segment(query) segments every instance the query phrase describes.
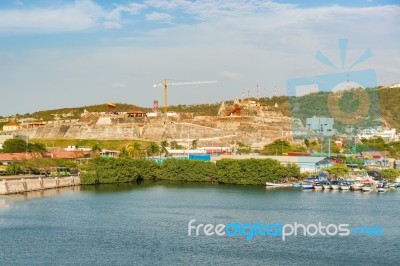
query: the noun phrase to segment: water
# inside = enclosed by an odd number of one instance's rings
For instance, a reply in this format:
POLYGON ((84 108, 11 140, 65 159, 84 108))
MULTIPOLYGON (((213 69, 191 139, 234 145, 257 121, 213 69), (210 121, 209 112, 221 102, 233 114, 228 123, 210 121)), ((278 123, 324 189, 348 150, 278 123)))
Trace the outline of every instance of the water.
POLYGON ((0 264, 7 265, 194 265, 398 265, 400 234, 398 229, 400 213, 400 191, 388 192, 383 194, 371 193, 330 191, 268 190, 262 187, 197 184, 169 184, 125 185, 86 186, 81 188, 45 191, 11 196, 0 196, 0 264), (188 222, 195 218, 197 223, 228 224, 235 221, 242 223, 275 222, 308 224, 321 222, 326 225, 345 223, 355 226, 366 225, 379 225, 384 228, 384 236, 377 237, 367 236, 328 237, 318 236, 313 237, 305 236, 289 237, 285 242, 279 237, 265 237, 257 236, 250 241, 245 240, 244 236, 232 237, 204 236, 188 236, 188 222))

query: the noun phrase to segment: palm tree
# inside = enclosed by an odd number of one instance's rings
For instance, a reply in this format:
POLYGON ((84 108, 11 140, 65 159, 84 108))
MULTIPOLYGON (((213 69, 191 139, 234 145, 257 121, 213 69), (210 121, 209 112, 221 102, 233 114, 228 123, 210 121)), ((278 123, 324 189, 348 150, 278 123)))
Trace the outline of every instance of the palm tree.
POLYGON ((197 149, 198 142, 199 141, 195 139, 195 140, 192 141, 191 148, 193 149, 197 149))
POLYGON ((136 156, 137 151, 140 156, 141 148, 141 144, 138 142, 134 142, 133 147, 134 150, 133 151, 134 153, 133 154, 135 158, 136 156))
POLYGON ((151 156, 159 152, 160 150, 160 148, 158 144, 154 142, 150 142, 147 148, 148 154, 151 156))
POLYGON ((168 154, 168 150, 165 148, 168 147, 169 143, 168 145, 168 141, 165 140, 161 142, 160 146, 161 150, 160 152, 163 153, 168 154))
POLYGON ((135 153, 135 149, 133 145, 127 145, 124 150, 124 151, 126 154, 127 155, 131 157, 134 157, 135 153))

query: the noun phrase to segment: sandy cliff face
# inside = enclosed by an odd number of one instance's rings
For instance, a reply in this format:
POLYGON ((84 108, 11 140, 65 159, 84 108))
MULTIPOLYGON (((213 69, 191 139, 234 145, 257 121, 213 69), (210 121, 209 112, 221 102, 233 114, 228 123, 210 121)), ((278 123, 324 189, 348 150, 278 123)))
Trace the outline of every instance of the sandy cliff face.
POLYGON ((199 116, 192 119, 181 119, 177 117, 164 117, 144 118, 122 117, 101 117, 85 118, 77 122, 48 124, 39 127, 23 130, 23 133, 28 134, 30 138, 58 138, 81 139, 138 139, 159 141, 162 140, 172 140, 183 141, 188 139, 192 140, 197 139, 201 145, 205 145, 209 144, 216 145, 228 144, 234 141, 240 141, 250 145, 257 146, 264 145, 278 138, 290 138, 290 118, 278 115, 260 117, 255 116, 229 117, 199 116))

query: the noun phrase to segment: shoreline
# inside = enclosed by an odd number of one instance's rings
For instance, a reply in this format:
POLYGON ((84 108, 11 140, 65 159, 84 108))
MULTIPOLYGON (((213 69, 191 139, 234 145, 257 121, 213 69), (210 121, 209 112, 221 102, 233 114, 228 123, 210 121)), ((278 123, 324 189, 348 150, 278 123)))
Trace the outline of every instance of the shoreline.
POLYGON ((39 177, 35 178, 33 177, 29 178, 11 179, 3 179, 0 183, 0 195, 7 195, 37 191, 58 188, 81 185, 80 177, 74 176, 69 176, 67 177, 62 177, 46 178, 39 177))

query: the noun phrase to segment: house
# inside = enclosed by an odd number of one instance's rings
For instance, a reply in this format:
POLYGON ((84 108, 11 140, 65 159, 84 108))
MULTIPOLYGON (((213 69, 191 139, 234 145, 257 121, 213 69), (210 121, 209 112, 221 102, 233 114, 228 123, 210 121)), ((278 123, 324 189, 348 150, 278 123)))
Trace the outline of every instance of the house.
POLYGON ((14 121, 11 121, 9 122, 3 126, 3 131, 15 131, 19 129, 20 129, 20 125, 14 121))
POLYGON ((30 153, 0 153, 0 165, 7 165, 14 162, 18 162, 22 161, 26 159, 30 159, 35 158, 35 155, 30 153))

